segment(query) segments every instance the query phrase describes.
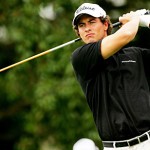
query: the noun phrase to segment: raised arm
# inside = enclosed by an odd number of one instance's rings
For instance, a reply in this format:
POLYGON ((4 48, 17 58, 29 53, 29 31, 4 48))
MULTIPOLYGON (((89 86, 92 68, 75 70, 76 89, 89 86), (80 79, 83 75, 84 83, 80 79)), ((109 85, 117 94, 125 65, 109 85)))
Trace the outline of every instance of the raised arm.
POLYGON ((139 26, 139 16, 138 14, 134 12, 129 12, 131 13, 124 14, 123 16, 119 17, 119 21, 122 23, 122 27, 117 31, 113 34, 110 35, 106 37, 102 40, 101 49, 101 53, 104 59, 106 59, 113 55, 114 54, 118 51, 124 46, 134 39, 135 35, 136 36, 139 26))

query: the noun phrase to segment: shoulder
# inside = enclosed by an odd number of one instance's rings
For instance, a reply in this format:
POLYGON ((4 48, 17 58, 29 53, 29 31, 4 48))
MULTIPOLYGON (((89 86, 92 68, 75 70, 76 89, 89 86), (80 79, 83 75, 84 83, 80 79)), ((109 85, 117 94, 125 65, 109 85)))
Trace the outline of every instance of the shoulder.
POLYGON ((141 47, 133 46, 129 47, 124 47, 123 50, 132 50, 139 51, 146 50, 150 50, 150 49, 141 47))
POLYGON ((82 55, 90 53, 93 51, 99 50, 101 42, 102 41, 100 41, 96 42, 87 44, 85 44, 77 48, 72 54, 73 57, 80 55, 82 55))
POLYGON ((139 47, 131 46, 133 47, 126 47, 122 49, 124 52, 131 53, 140 53, 145 50, 149 50, 148 49, 139 47))
POLYGON ((138 47, 129 47, 121 49, 123 50, 123 54, 135 56, 141 57, 147 60, 150 60, 150 49, 146 48, 138 47))

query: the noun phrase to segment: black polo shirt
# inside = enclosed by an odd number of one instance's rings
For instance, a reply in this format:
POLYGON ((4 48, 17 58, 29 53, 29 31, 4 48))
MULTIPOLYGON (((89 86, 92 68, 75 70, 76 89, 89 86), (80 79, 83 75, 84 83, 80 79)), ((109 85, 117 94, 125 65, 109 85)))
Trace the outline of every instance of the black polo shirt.
POLYGON ((135 47, 124 48, 114 55, 109 58, 105 60, 101 57, 100 48, 101 41, 98 42, 87 44, 78 48, 73 52, 72 57, 72 63, 77 79, 79 82, 85 95, 90 108, 93 114, 94 120, 99 133, 101 139, 106 141, 123 140, 131 138, 141 134, 146 131, 150 130, 150 50, 141 48, 135 47))

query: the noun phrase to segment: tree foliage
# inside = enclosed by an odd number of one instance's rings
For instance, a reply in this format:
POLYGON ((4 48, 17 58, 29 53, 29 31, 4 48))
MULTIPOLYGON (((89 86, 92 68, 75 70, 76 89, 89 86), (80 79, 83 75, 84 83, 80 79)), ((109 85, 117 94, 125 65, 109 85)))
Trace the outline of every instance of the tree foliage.
MULTIPOLYGON (((83 94, 76 80, 70 61, 70 58, 72 51, 82 44, 81 41, 53 52, 0 73, 0 145, 3 150, 53 150, 59 150, 72 149, 73 144, 80 138, 85 137, 93 139, 98 146, 102 148, 101 142, 94 124, 92 116, 83 94)), ((117 21, 118 17, 125 12, 142 8, 142 7, 148 9, 150 5, 149 0, 142 1, 138 0, 136 3, 128 0, 123 6, 115 6, 112 0, 101 1, 65 0, 61 1, 57 0, 53 1, 43 0, 13 0, 7 1, 1 1, 0 10, 0 67, 2 68, 54 47, 76 38, 76 36, 72 29, 71 23, 75 9, 83 2, 96 2, 102 6, 110 15, 113 21, 117 21), (49 5, 51 12, 47 13, 52 16, 44 16, 41 11, 46 9, 49 5)), ((140 29, 137 38, 132 44, 145 47, 150 47, 148 40, 150 33, 149 29, 140 29)))

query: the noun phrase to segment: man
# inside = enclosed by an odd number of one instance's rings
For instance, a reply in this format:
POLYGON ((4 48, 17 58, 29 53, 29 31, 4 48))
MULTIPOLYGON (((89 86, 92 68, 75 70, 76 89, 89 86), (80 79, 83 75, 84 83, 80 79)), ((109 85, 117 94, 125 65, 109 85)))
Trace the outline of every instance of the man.
POLYGON ((85 44, 74 51, 72 55, 72 63, 77 79, 81 86, 93 115, 94 120, 105 150, 150 150, 150 74, 150 49, 135 47, 124 47, 134 39, 140 26, 149 27, 150 19, 145 19, 145 15, 143 14, 143 10, 136 12, 131 12, 119 17, 119 21, 122 25, 115 33, 109 34, 111 30, 111 24, 109 17, 103 9, 98 4, 84 3, 76 10, 72 24, 73 24, 75 31, 85 44))
POLYGON ((73 146, 73 150, 100 150, 98 148, 92 140, 87 138, 81 138, 83 139, 79 139, 73 146))

